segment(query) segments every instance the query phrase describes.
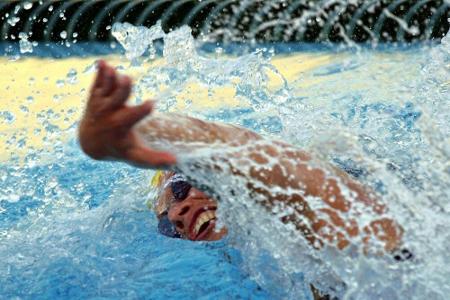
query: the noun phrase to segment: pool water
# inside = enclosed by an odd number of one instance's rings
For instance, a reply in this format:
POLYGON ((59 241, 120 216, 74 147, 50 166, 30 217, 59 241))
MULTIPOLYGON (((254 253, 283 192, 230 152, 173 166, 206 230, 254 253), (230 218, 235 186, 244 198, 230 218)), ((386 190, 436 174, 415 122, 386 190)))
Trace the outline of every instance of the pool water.
MULTIPOLYGON (((404 225, 407 243, 418 257, 416 261, 400 265, 361 256, 343 258, 328 250, 316 255, 302 251, 301 242, 286 239, 275 221, 268 216, 264 225, 257 223, 258 208, 251 202, 244 207, 224 201, 223 219, 232 232, 223 242, 199 243, 170 239, 158 234, 155 215, 145 206, 151 192, 148 185, 152 171, 139 170, 121 163, 99 162, 87 158, 81 151, 76 139, 76 127, 95 69, 96 56, 63 59, 22 57, 10 53, 1 59, 0 143, 2 147, 0 181, 0 294, 5 298, 84 298, 285 299, 311 299, 308 282, 321 278, 325 289, 338 280, 340 289, 335 294, 348 299, 444 299, 450 291, 450 269, 446 250, 450 245, 450 151, 450 104, 450 41, 446 37, 441 44, 415 45, 404 47, 330 49, 310 46, 281 51, 263 45, 261 50, 246 50, 238 56, 228 55, 226 49, 202 52, 190 37, 187 27, 166 35, 153 28, 154 36, 144 41, 123 38, 119 34, 147 34, 130 28, 116 28, 117 37, 127 50, 126 54, 113 54, 105 57, 122 71, 135 77, 135 102, 151 97, 157 97, 159 111, 182 112, 206 119, 229 122, 250 128, 269 137, 288 141, 341 168, 375 189, 391 207, 391 213, 404 225), (153 54, 152 40, 164 36, 163 58, 153 54)), ((189 155, 179 154, 182 159, 189 159, 189 155)))

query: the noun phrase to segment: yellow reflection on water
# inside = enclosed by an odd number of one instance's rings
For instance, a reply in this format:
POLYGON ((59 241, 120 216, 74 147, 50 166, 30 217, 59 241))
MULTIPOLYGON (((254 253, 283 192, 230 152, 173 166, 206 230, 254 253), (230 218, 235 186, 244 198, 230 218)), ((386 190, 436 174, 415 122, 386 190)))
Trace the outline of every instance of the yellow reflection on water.
MULTIPOLYGON (((7 58, 0 58, 0 112, 10 112, 14 117, 14 121, 10 122, 0 116, 0 161, 5 161, 15 155, 21 157, 31 150, 41 151, 50 147, 57 141, 63 142, 71 136, 62 133, 78 120, 82 112, 94 73, 93 65, 99 57, 82 58, 51 59, 47 58, 22 58, 16 61, 12 61, 7 58), (51 134, 45 130, 46 120, 62 130, 51 134), (50 109, 55 114, 60 114, 49 118, 45 115, 50 109), (69 79, 68 74, 74 71, 78 74, 74 77, 69 79)), ((178 109, 182 111, 189 102, 189 111, 216 108, 223 106, 232 106, 243 105, 236 97, 234 88, 226 86, 213 89, 212 93, 204 86, 195 83, 191 83, 184 87, 182 92, 177 95, 178 109)), ((271 62, 289 82, 296 80, 305 72, 328 63, 331 59, 330 55, 317 53, 313 54, 299 54, 275 57, 271 62)), ((162 64, 162 59, 148 62, 139 67, 128 68, 129 63, 117 55, 101 57, 116 66, 121 65, 126 67, 126 74, 130 75, 136 81, 143 76, 148 68, 162 64)), ((269 88, 275 88, 281 85, 281 79, 274 74, 269 72, 270 81, 269 88)), ((154 98, 158 96, 147 90, 143 98, 154 98)), ((306 87, 309 82, 302 82, 306 87)))

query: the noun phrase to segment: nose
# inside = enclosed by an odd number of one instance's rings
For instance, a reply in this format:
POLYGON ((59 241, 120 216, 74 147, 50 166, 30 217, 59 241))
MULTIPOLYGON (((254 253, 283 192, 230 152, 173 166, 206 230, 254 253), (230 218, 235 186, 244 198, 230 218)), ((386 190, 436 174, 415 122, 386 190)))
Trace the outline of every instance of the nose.
POLYGON ((173 203, 170 208, 168 212, 168 216, 170 221, 175 225, 178 232, 187 235, 188 233, 189 227, 196 211, 208 205, 211 205, 212 201, 202 192, 194 188, 191 188, 185 200, 177 203, 173 203))

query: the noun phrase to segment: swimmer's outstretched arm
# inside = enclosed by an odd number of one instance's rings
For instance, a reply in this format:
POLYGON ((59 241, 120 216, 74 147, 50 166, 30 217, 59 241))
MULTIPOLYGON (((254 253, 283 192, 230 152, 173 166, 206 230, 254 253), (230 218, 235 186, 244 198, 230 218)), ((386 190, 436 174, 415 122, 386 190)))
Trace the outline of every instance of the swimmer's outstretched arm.
MULTIPOLYGON (((80 124, 79 134, 80 144, 83 150, 94 159, 123 161, 140 167, 157 168, 176 164, 176 158, 168 152, 147 147, 163 140, 170 145, 195 143, 197 148, 201 145, 206 148, 223 144, 229 149, 235 147, 236 151, 225 158, 232 172, 246 181, 247 186, 254 196, 266 199, 261 202, 269 211, 279 202, 295 203, 296 212, 282 220, 293 223, 314 247, 320 247, 326 242, 334 244, 341 249, 345 248, 352 237, 361 237, 364 244, 373 236, 382 243, 388 252, 398 248, 401 239, 402 231, 391 219, 380 217, 364 226, 359 226, 355 219, 345 219, 340 216, 349 211, 354 201, 349 199, 349 195, 381 216, 386 208, 377 202, 375 197, 344 173, 330 168, 310 167, 311 156, 288 144, 281 142, 268 142, 261 136, 244 128, 220 123, 207 122, 181 115, 165 114, 154 116, 136 124, 152 111, 152 102, 146 102, 138 106, 130 107, 125 104, 131 91, 131 79, 117 75, 114 69, 100 60, 98 73, 90 95, 85 113, 80 124), (307 202, 308 196, 323 199, 325 206, 314 211, 307 202), (275 195, 267 190, 267 186, 278 187, 279 193, 275 195), (267 161, 275 159, 276 163, 267 168, 267 161), (147 146, 138 138, 145 134, 147 146), (347 191, 345 195, 341 188, 343 185, 347 191), (244 153, 242 147, 247 148, 244 153), (334 176, 327 176, 331 172, 334 176)), ((215 166, 198 164, 199 168, 219 169, 220 165, 215 166)))
POLYGON ((392 220, 382 216, 386 211, 386 207, 378 202, 377 196, 353 180, 344 172, 325 165, 316 166, 310 155, 289 144, 278 141, 270 141, 247 129, 227 124, 205 121, 178 114, 165 114, 149 118, 134 127, 139 136, 145 136, 146 141, 152 145, 158 145, 162 139, 166 145, 170 145, 174 151, 190 151, 189 145, 195 150, 199 150, 203 147, 210 152, 216 150, 216 156, 211 159, 189 162, 197 169, 203 169, 209 172, 222 172, 224 165, 236 176, 240 177, 250 192, 250 196, 259 198, 258 202, 270 211, 280 203, 286 203, 295 210, 292 214, 284 217, 283 221, 294 224, 297 228, 314 247, 319 248, 325 243, 336 245, 339 249, 343 249, 349 245, 351 239, 361 239, 366 246, 373 237, 383 245, 386 251, 392 251, 398 248, 403 230, 392 220), (360 226, 354 217, 345 217, 356 201, 376 216, 368 225, 360 226), (321 208, 311 209, 308 198, 315 198, 323 201, 321 208))

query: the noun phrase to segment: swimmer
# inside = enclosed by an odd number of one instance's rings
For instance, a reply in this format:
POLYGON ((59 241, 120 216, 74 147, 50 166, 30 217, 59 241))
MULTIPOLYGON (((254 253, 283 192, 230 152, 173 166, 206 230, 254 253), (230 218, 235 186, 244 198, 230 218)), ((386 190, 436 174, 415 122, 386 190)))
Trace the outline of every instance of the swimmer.
MULTIPOLYGON (((314 249, 322 248, 324 244, 333 245, 342 250, 350 245, 349 238, 360 237, 364 247, 373 237, 379 242, 387 253, 393 253, 400 248, 403 230, 395 221, 384 216, 387 208, 377 200, 375 195, 344 172, 330 167, 326 169, 309 167, 308 162, 313 158, 309 154, 283 142, 257 143, 266 140, 261 136, 244 128, 220 123, 208 122, 177 114, 164 114, 147 119, 141 124, 136 124, 150 114, 154 106, 153 102, 148 101, 136 106, 128 106, 126 102, 130 96, 132 85, 130 77, 117 74, 114 69, 102 60, 98 64, 98 73, 91 89, 86 108, 79 127, 79 139, 81 147, 85 153, 94 159, 122 161, 141 168, 162 169, 155 180, 159 193, 155 208, 159 221, 159 231, 168 236, 196 241, 200 240, 209 241, 219 240, 227 234, 227 228, 215 230, 217 202, 202 191, 194 187, 183 175, 172 171, 177 164, 177 159, 173 154, 148 147, 139 137, 141 133, 150 132, 155 139, 160 137, 170 142, 201 143, 206 146, 221 143, 234 146, 247 145, 253 143, 258 146, 249 148, 246 158, 254 162, 253 166, 244 170, 231 159, 225 162, 229 164, 232 174, 248 181, 246 186, 251 194, 263 199, 260 203, 270 211, 279 202, 295 203, 296 213, 282 218, 283 222, 293 224, 314 249), (368 225, 361 227, 356 219, 346 220, 340 215, 349 211, 354 201, 358 201, 380 216, 368 225), (276 186, 282 191, 302 189, 302 194, 282 192, 276 194, 270 193, 260 186, 276 186), (307 202, 307 197, 314 197, 324 201, 324 207, 314 211, 307 202), (270 168, 263 168, 267 156, 279 158, 277 163, 270 168), (343 193, 336 178, 355 196, 348 200, 343 193), (327 176, 331 171, 335 176, 327 176), (299 213, 304 218, 296 218, 299 213), (254 185, 259 181, 262 185, 254 185)), ((218 171, 218 166, 205 166, 199 163, 198 168, 207 168, 208 172, 218 171)))

